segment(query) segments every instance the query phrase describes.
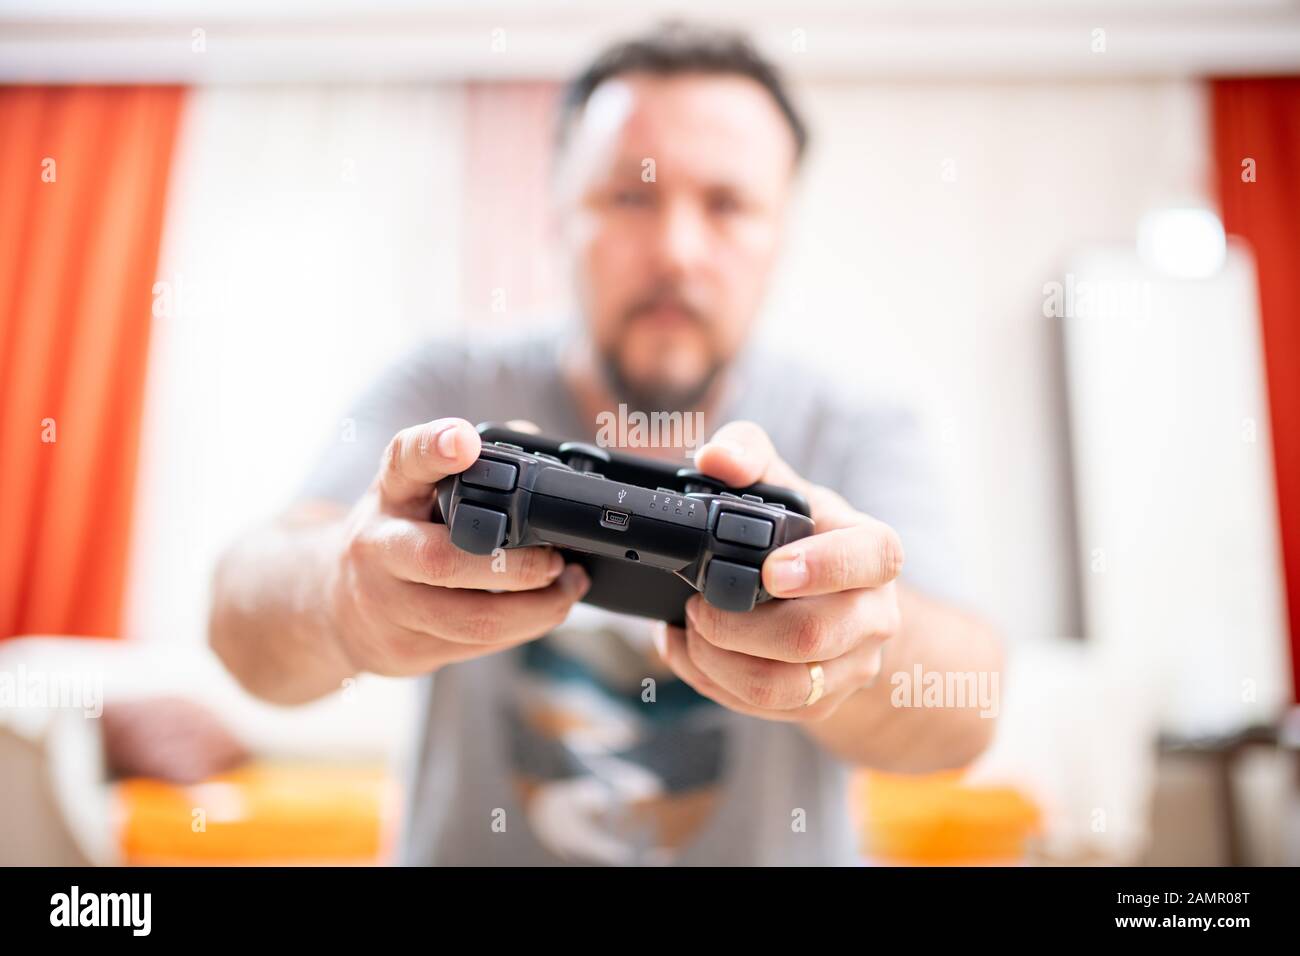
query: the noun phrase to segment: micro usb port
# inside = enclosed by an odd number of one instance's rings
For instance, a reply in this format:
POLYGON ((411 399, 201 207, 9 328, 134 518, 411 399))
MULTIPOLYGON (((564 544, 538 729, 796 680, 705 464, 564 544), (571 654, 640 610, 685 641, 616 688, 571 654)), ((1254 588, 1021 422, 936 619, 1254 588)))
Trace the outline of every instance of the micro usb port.
POLYGON ((623 529, 627 527, 630 521, 630 514, 609 509, 604 509, 600 523, 605 526, 619 529, 623 529))

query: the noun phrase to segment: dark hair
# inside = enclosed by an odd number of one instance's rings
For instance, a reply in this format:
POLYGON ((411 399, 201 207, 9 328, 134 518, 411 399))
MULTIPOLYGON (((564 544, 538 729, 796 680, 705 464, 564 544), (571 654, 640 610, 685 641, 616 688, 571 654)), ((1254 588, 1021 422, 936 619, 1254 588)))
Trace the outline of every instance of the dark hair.
POLYGON ((614 77, 637 72, 666 76, 693 73, 736 75, 750 78, 763 87, 772 97, 789 126, 795 141, 796 163, 804 154, 809 138, 807 127, 790 99, 781 76, 774 65, 758 53, 750 41, 741 33, 692 26, 679 21, 670 21, 645 34, 618 43, 606 49, 567 85, 560 99, 556 141, 563 145, 571 125, 598 86, 614 77))

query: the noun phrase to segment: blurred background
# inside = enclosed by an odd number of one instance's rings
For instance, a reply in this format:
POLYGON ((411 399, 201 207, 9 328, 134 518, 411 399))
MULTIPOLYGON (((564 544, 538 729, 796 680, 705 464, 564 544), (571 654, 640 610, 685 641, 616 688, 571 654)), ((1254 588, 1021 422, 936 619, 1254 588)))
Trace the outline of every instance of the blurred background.
POLYGON ((0 863, 385 862, 391 858, 414 703, 408 683, 362 677, 330 699, 292 711, 259 704, 240 691, 205 646, 213 558, 238 532, 283 508, 321 444, 345 433, 344 403, 393 356, 426 335, 508 334, 563 318, 570 293, 550 249, 547 194, 554 101, 559 84, 607 42, 672 16, 741 27, 787 72, 814 131, 794 228, 761 331, 833 370, 876 383, 922 412, 941 463, 969 582, 1011 645, 997 744, 968 772, 910 779, 863 774, 856 781, 864 861, 1250 864, 1300 863, 1300 727, 1295 716, 1300 597, 1300 3, 1294 0, 810 1, 659 3, 367 0, 172 2, 163 9, 135 0, 0 0, 0 707, 0 863))

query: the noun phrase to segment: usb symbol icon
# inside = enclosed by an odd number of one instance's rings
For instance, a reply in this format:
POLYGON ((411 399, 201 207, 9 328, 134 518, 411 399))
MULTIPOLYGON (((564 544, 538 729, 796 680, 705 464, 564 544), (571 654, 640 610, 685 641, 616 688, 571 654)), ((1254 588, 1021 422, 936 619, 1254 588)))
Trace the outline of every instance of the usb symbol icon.
POLYGON ((627 493, 626 490, 619 490, 617 497, 618 503, 622 503, 627 493))

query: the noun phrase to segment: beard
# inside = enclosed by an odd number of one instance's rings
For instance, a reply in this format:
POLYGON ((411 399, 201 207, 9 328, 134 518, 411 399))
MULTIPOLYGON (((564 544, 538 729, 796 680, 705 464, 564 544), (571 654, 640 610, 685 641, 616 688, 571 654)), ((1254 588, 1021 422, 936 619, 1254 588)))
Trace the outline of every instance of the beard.
POLYGON ((696 408, 703 400, 723 370, 723 363, 716 360, 711 363, 705 373, 694 383, 686 387, 652 383, 635 383, 626 376, 616 346, 603 350, 600 357, 606 384, 610 392, 618 402, 626 405, 629 411, 654 412, 685 412, 696 408))
MULTIPOLYGON (((653 412, 687 412, 698 406, 712 388, 725 366, 714 349, 704 373, 694 382, 686 386, 664 382, 636 382, 630 379, 620 358, 620 344, 627 335, 621 335, 599 355, 607 388, 617 401, 625 404, 630 411, 653 412)), ((711 343, 710 324, 700 303, 690 293, 690 289, 669 281, 656 284, 646 296, 629 307, 622 318, 621 329, 626 334, 639 317, 663 307, 670 307, 678 310, 696 327, 704 341, 711 343)))

